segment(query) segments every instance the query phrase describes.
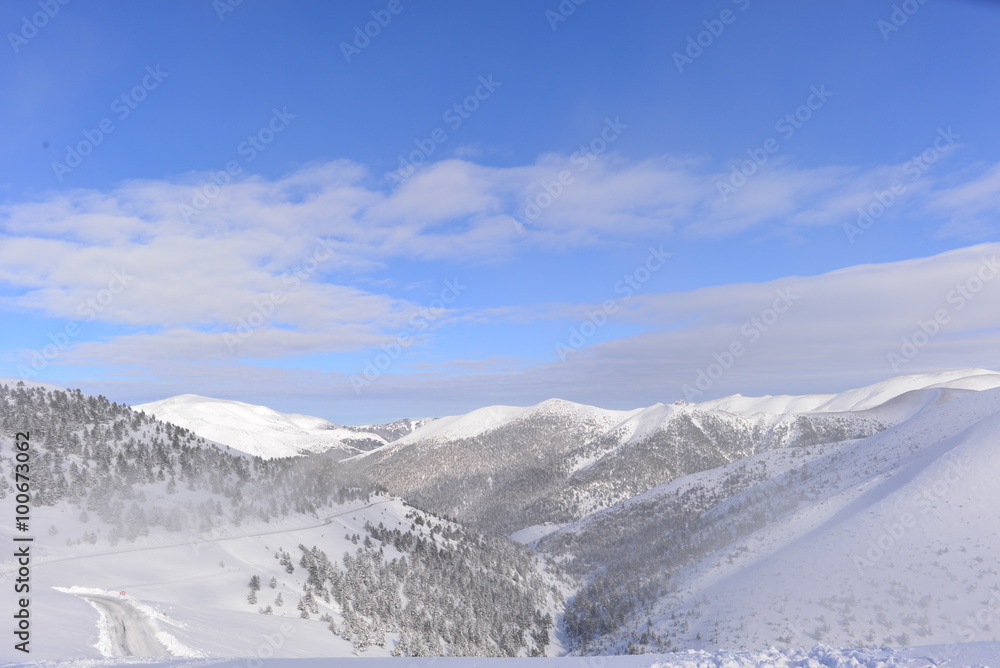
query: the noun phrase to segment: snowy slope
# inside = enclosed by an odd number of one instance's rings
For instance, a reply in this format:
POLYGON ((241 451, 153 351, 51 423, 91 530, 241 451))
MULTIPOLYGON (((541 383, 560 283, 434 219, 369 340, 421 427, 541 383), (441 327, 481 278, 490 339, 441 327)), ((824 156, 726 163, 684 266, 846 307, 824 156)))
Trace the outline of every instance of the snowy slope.
MULTIPOLYGON (((444 549, 450 541, 443 539, 439 519, 422 513, 393 497, 372 497, 369 502, 359 501, 325 509, 319 516, 293 515, 272 523, 253 522, 217 528, 207 534, 156 531, 134 543, 64 547, 62 537, 82 531, 66 508, 39 508, 33 515, 38 526, 51 525, 61 528, 58 538, 38 536, 32 546, 31 597, 32 618, 30 656, 13 650, 11 642, 0 645, 0 664, 16 661, 80 660, 91 666, 102 657, 138 656, 211 657, 345 657, 360 654, 343 629, 346 612, 335 600, 315 596, 320 613, 303 620, 297 607, 311 576, 300 562, 301 546, 323 549, 340 570, 344 554, 354 554, 365 543, 350 536, 366 536, 366 524, 380 525, 431 540, 444 549), (255 603, 248 603, 248 581, 256 574, 262 583, 255 603), (279 551, 291 553, 290 571, 276 558, 279 551), (337 635, 330 631, 330 619, 341 629, 337 635), (259 614, 262 607, 269 606, 269 614, 259 614), (413 518, 425 518, 413 527, 413 518)), ((400 633, 386 633, 386 646, 372 645, 360 653, 367 657, 388 657, 400 633)), ((10 557, 0 560, 0 579, 7 582, 18 566, 10 557)), ((10 543, 14 529, 0 526, 0 538, 10 543)), ((548 649, 553 656, 564 651, 557 640, 548 649)), ((388 558, 399 555, 391 545, 384 546, 388 558)), ((553 602, 547 611, 558 615, 553 602)))
POLYGON ((745 637, 764 638, 783 626, 796 644, 808 638, 836 643, 909 644, 1000 639, 1000 584, 1000 520, 996 511, 1000 504, 1000 391, 991 390, 934 408, 894 430, 846 448, 839 456, 817 461, 806 469, 807 481, 822 490, 820 498, 731 547, 747 550, 728 573, 726 568, 701 570, 688 586, 710 600, 708 613, 718 621, 717 642, 733 634, 735 607, 753 602, 759 607, 751 628, 737 633, 745 637))
POLYGON ((378 441, 384 445, 385 440, 376 434, 362 433, 341 427, 321 418, 297 414, 281 413, 269 408, 231 400, 216 399, 190 394, 185 394, 154 402, 138 405, 133 408, 153 415, 159 419, 188 429, 202 437, 220 443, 249 454, 267 459, 333 451, 343 457, 354 455, 361 451, 351 443, 362 441, 378 441))
POLYGON ((540 415, 558 415, 566 419, 601 427, 601 433, 621 432, 624 441, 638 440, 658 430, 680 411, 722 412, 745 416, 763 413, 776 416, 787 416, 811 413, 843 413, 873 411, 893 401, 897 401, 891 413, 901 421, 924 406, 929 396, 941 396, 923 391, 939 389, 956 390, 952 395, 1000 387, 1000 373, 982 369, 961 369, 941 372, 897 377, 865 387, 836 394, 790 395, 746 397, 739 394, 695 404, 680 402, 670 405, 659 404, 632 410, 610 410, 553 398, 529 407, 497 405, 480 408, 466 414, 440 418, 422 425, 393 443, 393 449, 420 442, 440 442, 477 437, 489 431, 540 415))
MULTIPOLYGON (((965 643, 961 644, 903 648, 849 649, 817 645, 809 649, 769 649, 750 651, 691 651, 668 654, 651 654, 632 656, 573 657, 520 659, 440 657, 418 658, 337 658, 336 664, 345 668, 702 668, 927 668, 940 666, 982 668, 999 665, 1000 643, 965 643)), ((270 658, 284 655, 283 646, 292 640, 275 629, 270 633, 262 630, 254 653, 237 662, 232 659, 121 659, 68 661, 55 664, 64 668, 138 667, 151 668, 230 668, 237 665, 249 668, 326 668, 332 664, 329 658, 270 658)), ((40 665, 35 662, 11 665, 40 665)))
POLYGON ((781 414, 816 412, 855 412, 873 409, 906 394, 928 389, 951 389, 976 391, 1000 387, 1000 373, 983 369, 969 368, 922 374, 918 374, 891 378, 872 385, 835 394, 821 394, 792 396, 788 395, 753 397, 745 397, 739 394, 704 402, 698 405, 704 409, 716 409, 738 414, 764 413, 781 414))
MULTIPOLYGON (((229 453, 185 429, 97 397, 70 392, 0 385, 0 500, 13 515, 15 504, 29 505, 17 522, 0 523, 0 541, 31 537, 30 552, 0 557, 0 578, 9 585, 12 574, 30 583, 32 660, 134 655, 203 657, 252 655, 257 645, 247 640, 276 637, 286 645, 283 656, 385 655, 389 653, 522 656, 561 652, 552 624, 571 585, 528 549, 498 537, 479 535, 449 521, 415 509, 398 498, 381 495, 328 457, 265 459, 229 453), (14 449, 15 431, 30 431, 29 448, 14 449), (15 468, 31 489, 12 490, 15 468)), ((0 647, 0 663, 22 658, 10 642, 0 647)))
POLYGON ((549 399, 533 406, 523 407, 496 405, 477 409, 467 414, 440 418, 417 429, 396 441, 393 446, 402 446, 421 441, 445 441, 476 437, 486 432, 518 421, 522 421, 541 416, 556 416, 573 422, 609 426, 636 411, 623 411, 603 409, 559 399, 549 399))
POLYGON ((512 532, 548 522, 562 524, 609 506, 676 477, 718 466, 770 449, 866 437, 913 417, 925 409, 986 388, 1000 387, 1000 374, 980 369, 959 370, 894 378, 867 387, 834 394, 750 398, 737 395, 698 404, 683 402, 660 404, 628 411, 610 410, 553 399, 528 407, 492 406, 434 421, 388 445, 346 460, 382 485, 425 506, 488 529, 512 532))
POLYGON ((564 523, 609 506, 676 477, 719 466, 768 449, 869 436, 895 423, 878 415, 828 412, 797 415, 758 413, 741 415, 691 404, 660 404, 629 411, 608 410, 554 399, 526 408, 501 406, 483 408, 466 415, 440 419, 384 447, 347 459, 345 463, 389 490, 425 507, 487 530, 508 533, 547 522, 564 523))
MULTIPOLYGON (((356 549, 344 534, 362 533, 365 521, 408 526, 407 508, 399 499, 376 498, 370 503, 359 502, 325 514, 324 519, 296 516, 279 523, 258 523, 218 529, 208 536, 197 535, 153 534, 140 544, 67 549, 55 541, 38 539, 36 556, 32 571, 33 642, 30 660, 87 659, 124 655, 124 648, 102 626, 103 613, 86 599, 114 599, 136 610, 127 621, 146 625, 176 656, 250 656, 271 637, 275 657, 352 656, 352 643, 330 633, 325 622, 300 619, 294 604, 302 594, 303 570, 288 574, 272 555, 279 548, 294 552, 297 544, 318 545, 338 556, 356 549), (246 603, 247 582, 256 573, 264 582, 259 605, 272 604, 279 593, 286 603, 272 615, 260 615, 257 606, 246 603), (274 576, 279 584, 273 591, 266 584, 274 576)), ((39 509, 35 520, 73 531, 71 517, 58 517, 59 509, 39 509)), ((6 643, 0 649, 0 663, 23 659, 6 643)), ((5 558, 0 567, 6 580, 13 562, 5 558)), ((387 648, 369 648, 368 655, 388 656, 387 648)), ((4 527, 0 534, 9 545, 11 529, 4 527)))
MULTIPOLYGON (((609 566, 601 591, 635 588, 628 582, 639 581, 655 596, 632 616, 621 617, 621 631, 600 637, 601 647, 623 649, 631 629, 646 627, 667 646, 750 648, 772 645, 802 647, 818 641, 838 646, 900 645, 1000 640, 1000 522, 996 510, 1000 497, 1000 388, 953 396, 947 403, 933 403, 900 425, 862 440, 768 452, 718 469, 680 478, 542 537, 539 548, 554 555, 573 555, 578 564, 594 569, 609 566)), ((580 628, 588 628, 588 612, 580 607, 580 628)))

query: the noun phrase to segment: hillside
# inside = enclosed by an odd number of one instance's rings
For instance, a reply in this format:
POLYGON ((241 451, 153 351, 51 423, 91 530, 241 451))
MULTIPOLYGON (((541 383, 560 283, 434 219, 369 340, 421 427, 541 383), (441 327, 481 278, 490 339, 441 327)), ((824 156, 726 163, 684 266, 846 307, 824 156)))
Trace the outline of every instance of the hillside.
POLYGON ((216 399, 189 394, 185 394, 158 401, 138 405, 133 408, 182 427, 206 439, 222 443, 242 452, 267 459, 315 453, 326 453, 335 458, 343 458, 384 445, 389 441, 374 431, 341 427, 324 419, 305 415, 282 413, 269 408, 231 400, 216 399))
MULTIPOLYGON (((14 432, 27 431, 30 437, 32 567, 31 596, 36 643, 32 658, 77 657, 111 656, 136 651, 135 632, 145 636, 138 650, 185 656, 245 654, 248 634, 278 629, 277 617, 294 623, 303 656, 353 654, 525 656, 559 652, 553 622, 570 584, 554 566, 506 538, 483 535, 415 508, 355 478, 330 457, 265 459, 236 452, 102 397, 15 382, 0 382, 0 500, 13 504, 14 432), (142 613, 151 606, 161 613, 142 613)), ((0 562, 3 574, 15 572, 18 563, 9 557, 0 562)), ((6 644, 0 652, 2 660, 22 659, 6 644)), ((3 525, 0 536, 8 541, 16 534, 13 526, 3 525)))
MULTIPOLYGON (((538 540, 537 549, 572 564, 572 569, 589 580, 586 589, 571 602, 566 616, 569 633, 592 651, 622 650, 629 644, 641 648, 801 646, 818 641, 840 646, 906 645, 996 639, 995 620, 1000 608, 1000 586, 996 582, 1000 553, 1000 527, 995 510, 1000 498, 994 481, 1000 473, 1000 388, 967 393, 930 406, 902 424, 865 439, 771 451, 704 473, 683 477, 552 532, 538 540)), ((936 389, 939 400, 950 392, 936 389)))
POLYGON ((1000 375, 979 368, 901 377, 838 394, 752 398, 737 396, 695 404, 680 402, 626 411, 607 410, 555 399, 529 407, 492 406, 463 415, 441 418, 390 444, 344 461, 374 482, 416 503, 490 531, 510 533, 536 525, 569 523, 681 476, 707 470, 767 451, 792 446, 817 445, 867 437, 908 419, 934 403, 1000 385, 1000 375))

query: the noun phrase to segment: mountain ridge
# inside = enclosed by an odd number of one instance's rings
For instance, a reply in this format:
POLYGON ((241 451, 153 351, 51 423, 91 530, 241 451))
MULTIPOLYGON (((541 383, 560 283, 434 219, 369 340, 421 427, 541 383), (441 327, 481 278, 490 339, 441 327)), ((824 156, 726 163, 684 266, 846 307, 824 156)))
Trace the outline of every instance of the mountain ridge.
POLYGON ((636 436, 640 437, 656 427, 655 414, 695 407, 746 416, 761 413, 776 415, 819 413, 858 412, 877 408, 909 392, 930 389, 976 390, 1000 386, 1000 372, 971 367, 935 372, 900 376, 838 393, 795 395, 766 395, 751 397, 737 394, 696 403, 680 400, 670 404, 658 403, 632 409, 607 409, 558 398, 551 398, 530 406, 488 405, 463 414, 415 420, 402 419, 383 425, 342 426, 323 418, 295 413, 282 413, 264 406, 239 401, 184 394, 133 406, 167 421, 173 421, 204 437, 241 450, 246 446, 252 448, 250 454, 272 457, 326 452, 331 449, 340 450, 345 458, 364 457, 374 450, 391 445, 397 447, 424 440, 450 440, 473 437, 531 415, 549 413, 573 414, 598 422, 616 422, 607 428, 612 430, 633 419, 636 436), (256 424, 258 428, 269 427, 276 441, 273 450, 247 442, 245 431, 237 428, 222 429, 229 424, 223 413, 213 416, 207 406, 217 406, 223 411, 240 408, 252 416, 270 415, 272 425, 256 424), (282 444, 276 424, 287 424, 288 443, 282 444))

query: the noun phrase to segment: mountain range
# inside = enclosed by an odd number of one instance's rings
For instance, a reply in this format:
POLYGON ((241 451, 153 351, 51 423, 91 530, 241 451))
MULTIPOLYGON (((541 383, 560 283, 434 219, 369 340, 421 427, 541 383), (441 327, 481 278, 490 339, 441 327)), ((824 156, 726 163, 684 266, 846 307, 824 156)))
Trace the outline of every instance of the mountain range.
MULTIPOLYGON (((128 653, 107 631, 120 621, 149 632, 147 645, 176 656, 241 654, 237 631, 208 635, 197 631, 210 618, 227 620, 223 627, 268 629, 283 619, 301 632, 297 655, 547 655, 802 648, 820 643, 849 649, 999 641, 1000 503, 1000 374, 979 368, 898 377, 838 394, 725 398, 613 411, 554 398, 528 407, 492 406, 455 416, 352 427, 235 401, 185 395, 132 407, 49 386, 0 380, 0 416, 7 441, 15 428, 37 432, 34 525, 47 526, 50 540, 40 542, 38 625, 62 632, 84 657, 128 653), (97 642, 85 643, 86 620, 97 608, 97 642), (108 590, 128 590, 125 603, 108 602, 108 590), (138 549, 147 557, 139 562, 126 556, 138 549)), ((10 480, 13 460, 6 445, 0 455, 1 481, 10 480)), ((10 498, 10 485, 0 481, 0 498, 10 498)))

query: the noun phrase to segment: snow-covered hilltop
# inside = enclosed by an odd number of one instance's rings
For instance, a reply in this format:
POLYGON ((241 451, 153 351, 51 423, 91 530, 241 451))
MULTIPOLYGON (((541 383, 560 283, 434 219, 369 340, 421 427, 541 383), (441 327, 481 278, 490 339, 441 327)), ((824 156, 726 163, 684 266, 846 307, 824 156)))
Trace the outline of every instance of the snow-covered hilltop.
POLYGON ((905 399, 898 403, 919 410, 924 404, 918 393, 928 390, 978 391, 1000 387, 1000 373, 980 368, 968 368, 890 378, 865 387, 845 391, 838 394, 817 394, 813 395, 748 397, 737 395, 704 402, 698 405, 704 408, 711 408, 739 414, 758 413, 770 413, 779 414, 817 412, 858 412, 879 408, 894 400, 905 399))
POLYGON ((341 457, 356 455, 363 451, 386 444, 387 440, 373 431, 361 431, 345 428, 321 418, 298 414, 282 413, 266 407, 232 400, 217 399, 191 394, 185 394, 132 407, 136 410, 145 412, 162 420, 185 428, 204 438, 227 445, 242 452, 267 459, 328 452, 341 457))

